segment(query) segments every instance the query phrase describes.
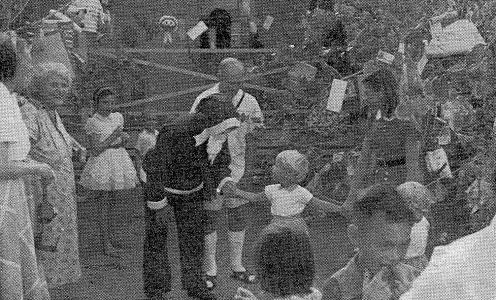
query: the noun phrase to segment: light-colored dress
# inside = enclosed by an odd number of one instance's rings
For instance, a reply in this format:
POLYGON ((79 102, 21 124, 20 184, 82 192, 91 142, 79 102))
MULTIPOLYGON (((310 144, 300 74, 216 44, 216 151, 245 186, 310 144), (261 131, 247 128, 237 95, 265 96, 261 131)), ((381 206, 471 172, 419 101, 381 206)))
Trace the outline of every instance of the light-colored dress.
POLYGON ((78 281, 81 276, 81 271, 79 259, 77 217, 74 171, 72 160, 73 151, 81 147, 67 132, 61 121, 60 116, 56 113, 54 123, 50 117, 48 111, 42 107, 35 107, 32 103, 28 102, 21 107, 24 120, 28 129, 31 142, 31 150, 29 156, 36 161, 47 163, 55 170, 55 180, 42 191, 37 190, 42 186, 34 177, 30 179, 31 186, 26 189, 38 197, 44 197, 40 202, 45 201, 52 205, 56 216, 48 223, 43 225, 40 239, 40 243, 37 247, 38 258, 44 269, 49 288, 78 281))
MULTIPOLYGON (((108 191, 130 189, 135 188, 139 182, 134 165, 130 157, 124 147, 107 149, 102 153, 96 157, 90 157, 81 175, 80 184, 85 187, 91 190, 104 190, 108 191)), ((119 127, 123 128, 124 124, 124 119, 121 113, 110 113, 106 118, 96 113, 93 117, 88 119, 84 129, 88 135, 96 135, 99 142, 102 142, 107 138, 119 127)), ((114 143, 114 145, 121 143, 121 139, 119 137, 114 143)))
MULTIPOLYGON (((29 299, 40 300, 50 299, 45 281, 42 274, 39 270, 35 253, 33 233, 27 201, 24 188, 24 183, 22 179, 15 180, 0 180, 0 299, 29 299)), ((15 97, 9 93, 5 86, 0 83, 0 142, 8 142, 9 160, 16 161, 25 160, 30 149, 28 132, 22 120, 21 114, 15 97)))
POLYGON ((308 227, 301 215, 307 205, 313 197, 312 193, 306 189, 298 185, 295 189, 289 190, 282 188, 280 184, 265 186, 265 195, 271 204, 271 213, 273 217, 270 225, 289 227, 293 229, 300 230, 308 234, 309 232, 308 227))

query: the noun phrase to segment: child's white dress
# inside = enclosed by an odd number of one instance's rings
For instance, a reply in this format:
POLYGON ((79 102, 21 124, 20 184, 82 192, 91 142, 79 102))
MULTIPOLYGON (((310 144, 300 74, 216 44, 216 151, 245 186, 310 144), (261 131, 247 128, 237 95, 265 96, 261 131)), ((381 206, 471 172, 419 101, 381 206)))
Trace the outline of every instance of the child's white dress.
MULTIPOLYGON (((81 175, 80 184, 85 187, 91 190, 104 190, 109 191, 135 188, 139 182, 134 165, 130 157, 125 148, 113 148, 107 149, 102 153, 96 157, 90 157, 81 175)), ((124 125, 124 119, 122 114, 116 112, 104 117, 97 113, 89 118, 85 126, 85 130, 88 135, 97 135, 99 143, 103 141, 112 134, 115 129, 124 125)), ((120 143, 122 139, 119 138, 112 144, 116 145, 120 143)))
POLYGON ((272 225, 277 225, 290 227, 294 229, 301 230, 308 234, 308 228, 306 223, 302 217, 301 214, 308 203, 313 197, 312 193, 306 189, 298 185, 296 188, 290 191, 281 187, 279 183, 274 185, 265 186, 265 194, 267 198, 271 203, 272 225))

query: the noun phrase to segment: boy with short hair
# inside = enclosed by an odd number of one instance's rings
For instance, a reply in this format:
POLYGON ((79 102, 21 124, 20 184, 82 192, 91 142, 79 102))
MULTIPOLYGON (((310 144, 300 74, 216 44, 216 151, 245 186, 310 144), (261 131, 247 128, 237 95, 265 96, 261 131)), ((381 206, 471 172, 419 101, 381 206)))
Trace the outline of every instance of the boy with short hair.
POLYGON ((348 235, 353 245, 358 249, 357 253, 344 268, 335 273, 325 284, 323 290, 323 299, 331 300, 381 300, 398 299, 400 295, 407 291, 414 279, 420 274, 420 270, 402 262, 407 252, 410 242, 410 236, 413 225, 419 221, 418 216, 408 203, 402 200, 399 192, 395 187, 387 184, 379 184, 366 189, 358 198, 353 207, 353 219, 348 228, 348 235))

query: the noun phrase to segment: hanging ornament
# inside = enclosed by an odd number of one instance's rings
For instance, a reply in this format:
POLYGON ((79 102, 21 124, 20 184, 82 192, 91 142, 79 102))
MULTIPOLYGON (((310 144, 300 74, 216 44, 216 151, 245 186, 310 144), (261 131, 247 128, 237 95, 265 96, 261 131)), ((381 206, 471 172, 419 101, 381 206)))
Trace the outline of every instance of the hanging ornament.
POLYGON ((164 36, 163 43, 166 44, 172 44, 172 33, 176 31, 178 27, 178 21, 175 17, 166 15, 165 15, 160 18, 159 23, 160 27, 164 30, 164 36))

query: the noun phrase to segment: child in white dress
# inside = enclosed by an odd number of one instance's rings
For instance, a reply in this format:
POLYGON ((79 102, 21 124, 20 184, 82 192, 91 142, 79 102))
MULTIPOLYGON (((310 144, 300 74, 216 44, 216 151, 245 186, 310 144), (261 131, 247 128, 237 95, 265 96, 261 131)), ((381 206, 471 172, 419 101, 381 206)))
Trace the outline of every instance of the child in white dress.
POLYGON ((80 185, 94 192, 94 197, 100 205, 100 210, 101 215, 99 219, 101 234, 101 240, 104 249, 104 253, 110 255, 117 255, 117 248, 121 247, 116 241, 112 239, 112 216, 113 214, 111 202, 116 200, 116 191, 135 188, 139 182, 134 165, 129 155, 123 145, 129 137, 123 130, 124 122, 123 115, 117 112, 112 112, 115 99, 115 94, 111 88, 101 88, 94 93, 94 107, 96 112, 92 117, 88 119, 84 129, 90 140, 91 150, 91 155, 81 175, 80 185))
POLYGON ((309 170, 309 163, 306 157, 302 154, 295 150, 286 150, 277 155, 275 164, 272 168, 272 178, 278 184, 269 185, 265 187, 265 191, 257 194, 244 191, 237 189, 233 192, 239 197, 244 198, 252 202, 265 200, 271 202, 271 213, 273 217, 272 222, 278 224, 285 226, 289 226, 294 229, 302 230, 308 234, 308 229, 306 224, 301 215, 304 209, 309 206, 325 213, 339 213, 341 209, 339 205, 330 201, 324 201, 315 197, 305 188, 299 185, 305 178, 309 170))

